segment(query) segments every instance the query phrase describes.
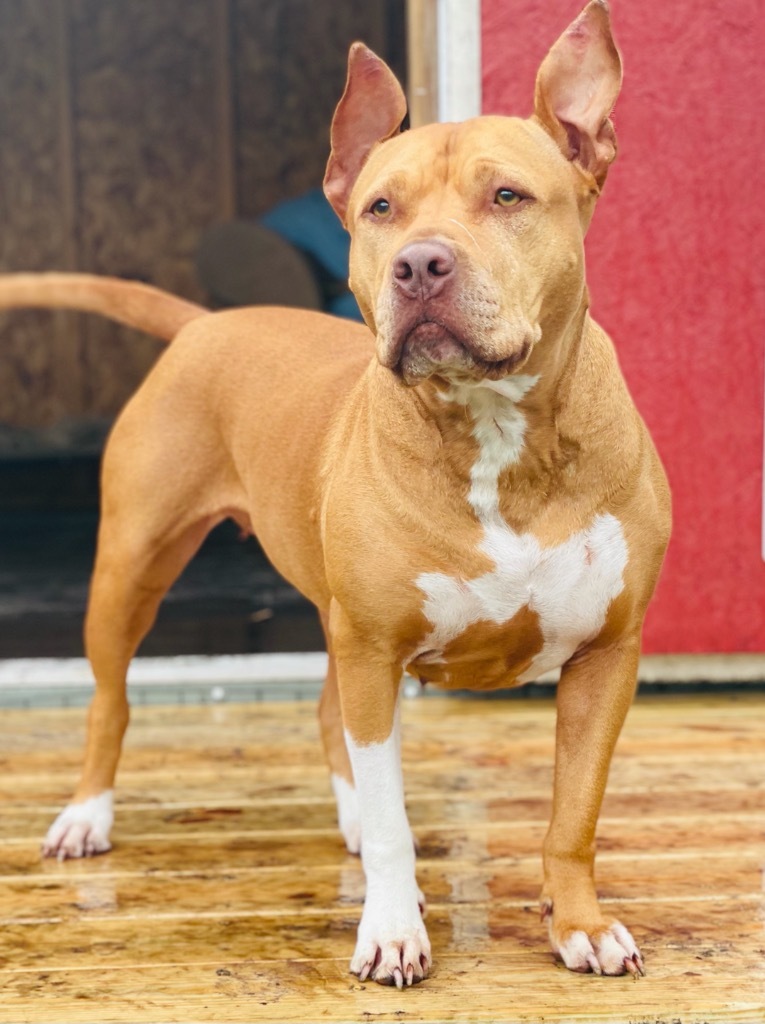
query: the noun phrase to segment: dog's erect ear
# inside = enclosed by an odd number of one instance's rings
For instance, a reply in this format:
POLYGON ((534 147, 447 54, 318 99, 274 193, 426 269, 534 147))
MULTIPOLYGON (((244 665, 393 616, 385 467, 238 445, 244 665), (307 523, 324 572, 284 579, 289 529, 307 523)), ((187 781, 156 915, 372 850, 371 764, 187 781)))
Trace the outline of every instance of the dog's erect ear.
POLYGON ((324 180, 324 193, 340 218, 344 223, 350 193, 358 175, 373 146, 397 133, 406 113, 406 99, 400 85, 390 68, 366 46, 357 42, 351 46, 348 63, 348 72, 345 90, 333 117, 331 132, 331 151, 324 180))
POLYGON ((610 164, 616 156, 616 137, 609 117, 620 91, 622 72, 620 57, 611 33, 609 10, 606 0, 592 0, 555 44, 538 70, 535 92, 535 115, 553 137, 567 158, 576 162, 593 175, 598 185, 602 185, 610 164))

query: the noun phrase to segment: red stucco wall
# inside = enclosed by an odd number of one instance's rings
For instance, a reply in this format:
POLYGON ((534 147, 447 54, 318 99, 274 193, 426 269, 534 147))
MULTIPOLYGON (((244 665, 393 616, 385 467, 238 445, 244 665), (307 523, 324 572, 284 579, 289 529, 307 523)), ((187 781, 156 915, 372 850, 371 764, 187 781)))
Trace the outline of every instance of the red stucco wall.
MULTIPOLYGON (((765 651, 765 566, 761 557, 765 312, 765 18, 757 0, 673 0, 612 0, 613 25, 625 64, 625 83, 613 117, 620 147, 587 241, 588 269, 593 314, 613 337, 625 375, 667 467, 674 495, 675 531, 660 585, 646 625, 645 649, 655 651, 765 651)), ((483 112, 529 114, 536 70, 548 47, 580 10, 579 0, 482 0, 483 112)))

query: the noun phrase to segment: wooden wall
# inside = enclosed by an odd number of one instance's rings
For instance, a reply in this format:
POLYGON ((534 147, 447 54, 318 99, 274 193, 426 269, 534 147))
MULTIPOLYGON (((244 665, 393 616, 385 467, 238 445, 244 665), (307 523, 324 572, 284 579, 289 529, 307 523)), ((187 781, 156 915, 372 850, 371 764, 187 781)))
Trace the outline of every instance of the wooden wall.
MULTIPOLYGON (((236 216, 253 218, 277 202, 320 184, 327 155, 329 121, 343 87, 347 47, 355 37, 366 41, 404 75, 404 0, 161 0, 1 0, 0 15, 0 271, 71 269, 138 278, 204 301, 193 267, 199 235, 211 223, 236 216)), ((113 416, 142 379, 159 350, 158 344, 126 329, 83 315, 23 312, 0 317, 0 424, 41 427, 69 417, 113 416)))

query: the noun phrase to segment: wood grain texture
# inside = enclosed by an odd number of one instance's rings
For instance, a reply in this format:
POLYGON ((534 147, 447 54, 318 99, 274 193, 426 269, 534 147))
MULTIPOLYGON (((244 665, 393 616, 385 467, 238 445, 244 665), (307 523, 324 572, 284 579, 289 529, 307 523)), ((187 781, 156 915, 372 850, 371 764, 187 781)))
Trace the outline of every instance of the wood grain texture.
MULTIPOLYGON (((101 0, 4 0, 0 5, 0 208, 3 226, 0 271, 78 269, 142 279, 192 299, 205 301, 194 265, 200 234, 214 221, 251 217, 320 183, 327 157, 330 119, 343 87, 348 44, 357 37, 367 40, 403 74, 404 0, 310 4, 300 0, 134 0, 130 3, 105 3, 101 0)), ((161 348, 155 341, 105 321, 68 314, 18 313, 0 319, 0 422, 15 426, 47 426, 67 417, 113 417, 142 380, 161 348)))
POLYGON ((409 0, 407 7, 408 52, 408 101, 410 124, 414 129, 438 120, 438 0, 409 0))
POLYGON ((765 829, 765 696, 640 700, 632 710, 615 758, 599 832, 598 882, 602 899, 630 925, 645 953, 649 974, 639 982, 574 975, 554 963, 535 906, 541 877, 540 845, 549 811, 554 708, 546 702, 423 700, 404 703, 404 755, 410 816, 420 844, 418 876, 429 902, 428 923, 437 962, 429 982, 403 994, 360 983, 346 972, 364 891, 360 861, 346 854, 337 832, 328 778, 320 762, 315 710, 309 703, 135 708, 120 780, 113 852, 94 860, 61 864, 38 859, 38 839, 75 778, 84 716, 82 710, 7 711, 0 719, 0 981, 3 987, 0 1021, 334 1021, 361 1020, 445 1021, 758 1021, 765 1015, 765 943, 763 939, 765 829))
MULTIPOLYGON (((376 0, 370 3, 309 4, 301 0, 233 0, 234 60, 234 89, 237 100, 236 120, 238 205, 241 216, 254 217, 281 201, 321 185, 329 150, 329 124, 345 83, 348 48, 358 38, 389 60, 404 54, 400 36, 405 21, 403 0, 376 0)), ((402 71, 399 60, 392 59, 398 73, 402 71)))
MULTIPOLYGON (((58 96, 60 53, 52 4, 43 0, 5 0, 0 6, 0 223, 0 271, 20 269, 41 270, 67 266, 69 258, 66 206, 62 192, 62 128, 58 96)), ((42 312, 19 312, 0 316, 0 422, 22 425, 53 422, 66 412, 69 401, 80 393, 78 376, 66 374, 63 380, 60 371, 77 358, 78 340, 70 334, 61 336, 62 317, 42 312)))
MULTIPOLYGON (((97 0, 72 0, 71 36, 75 143, 78 156, 79 256, 81 269, 145 280, 188 298, 203 299, 193 268, 200 231, 216 217, 219 205, 219 160, 216 148, 219 111, 214 87, 216 23, 213 0, 166 0, 161 5, 144 0, 127 4, 105 4, 97 0)), ((161 347, 156 342, 100 319, 88 319, 84 327, 84 354, 87 404, 90 414, 114 416, 142 380, 161 347)))

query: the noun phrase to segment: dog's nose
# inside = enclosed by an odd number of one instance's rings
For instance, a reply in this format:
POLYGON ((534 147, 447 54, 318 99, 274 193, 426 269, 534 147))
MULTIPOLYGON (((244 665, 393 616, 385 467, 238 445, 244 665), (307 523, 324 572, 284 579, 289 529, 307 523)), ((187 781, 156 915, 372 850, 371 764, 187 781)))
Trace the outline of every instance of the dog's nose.
POLYGON ((432 298, 439 294, 450 281, 456 266, 456 259, 451 249, 443 243, 435 240, 420 240, 406 245, 394 259, 393 268, 394 284, 408 298, 432 298))

